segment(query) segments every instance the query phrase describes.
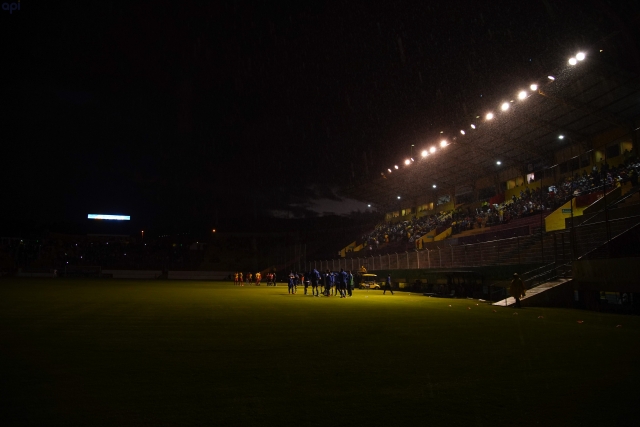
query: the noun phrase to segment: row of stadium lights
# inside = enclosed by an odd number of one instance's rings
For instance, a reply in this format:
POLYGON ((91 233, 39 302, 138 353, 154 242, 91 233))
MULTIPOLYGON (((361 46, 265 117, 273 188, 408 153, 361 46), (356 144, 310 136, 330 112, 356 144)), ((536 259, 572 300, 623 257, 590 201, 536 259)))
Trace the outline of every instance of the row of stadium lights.
MULTIPOLYGON (((586 57, 586 53, 580 52, 568 60, 569 65, 573 66, 584 60, 586 57)), ((421 152, 422 158, 425 158, 435 153, 437 150, 436 146, 432 146, 428 150, 426 149, 421 152)), ((530 96, 529 92, 523 90, 518 93, 518 100, 524 100, 530 96)), ((504 102, 500 107, 502 111, 507 111, 510 107, 510 102, 504 102)), ((485 116, 485 120, 490 121, 495 117, 493 112, 488 112, 485 116)), ((405 166, 409 166, 415 161, 412 156, 404 161, 405 166)), ((447 147, 450 143, 444 138, 440 143, 440 147, 443 148, 447 147)), ((533 92, 535 92, 539 89, 537 84, 531 84, 529 89, 533 92)), ((394 165, 393 169, 388 167, 387 171, 391 173, 395 170, 399 169, 399 165, 394 165)), ((470 126, 472 130, 478 129, 477 128, 476 124, 471 123, 470 126)), ((549 75, 548 78, 551 82, 555 80, 554 76, 549 75)), ((461 135, 466 135, 465 130, 460 130, 461 135)), ((564 139, 564 135, 559 135, 559 139, 564 139)), ((496 164, 501 166, 501 162, 499 159, 496 164)), ((433 184, 432 187, 437 188, 437 184, 433 184)), ((401 196, 397 196, 398 200, 400 200, 401 196)), ((480 119, 480 116, 475 117, 480 119)), ((439 133, 444 133, 444 130, 439 133)))

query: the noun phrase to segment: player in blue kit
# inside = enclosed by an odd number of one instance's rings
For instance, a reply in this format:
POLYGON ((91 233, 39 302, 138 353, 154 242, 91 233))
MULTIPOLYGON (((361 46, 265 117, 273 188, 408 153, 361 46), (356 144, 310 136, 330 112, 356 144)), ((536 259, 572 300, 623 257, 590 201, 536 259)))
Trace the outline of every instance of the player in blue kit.
POLYGON ((290 272, 288 284, 288 293, 291 294, 295 294, 295 274, 294 276, 293 272, 290 272))
POLYGON ((321 279, 321 276, 319 272, 315 269, 314 269, 310 274, 312 290, 312 295, 316 296, 320 296, 319 295, 318 287, 321 279))
POLYGON ((329 296, 331 296, 331 289, 334 283, 334 277, 332 273, 328 270, 327 270, 324 277, 324 295, 328 297, 329 296))
POLYGON ((346 294, 348 278, 348 274, 343 270, 342 268, 338 274, 338 278, 337 282, 336 291, 339 291, 340 294, 340 298, 346 298, 346 294))

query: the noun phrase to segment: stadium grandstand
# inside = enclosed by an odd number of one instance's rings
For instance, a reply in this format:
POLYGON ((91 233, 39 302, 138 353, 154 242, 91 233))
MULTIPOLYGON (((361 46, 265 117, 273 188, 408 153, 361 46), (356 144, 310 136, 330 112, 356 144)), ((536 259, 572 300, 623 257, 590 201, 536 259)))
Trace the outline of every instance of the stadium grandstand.
POLYGON ((640 126, 640 60, 625 57, 621 41, 614 36, 562 60, 557 69, 505 91, 500 102, 484 106, 463 123, 443 125, 439 136, 411 148, 411 155, 393 160, 374 178, 365 176, 341 190, 341 195, 370 204, 371 211, 345 217, 329 216, 286 220, 264 219, 252 229, 203 234, 187 232, 143 232, 135 216, 124 222, 85 221, 85 227, 42 231, 31 236, 3 237, 0 246, 0 273, 26 275, 98 275, 105 277, 229 279, 234 271, 276 272, 281 279, 291 271, 364 269, 379 275, 391 272, 395 286, 428 294, 481 298, 505 305, 511 304, 505 289, 513 272, 521 273, 529 290, 524 305, 555 305, 601 309, 640 309, 640 296, 637 285, 640 211, 638 137, 640 126))
POLYGON ((598 309, 639 309, 640 293, 637 283, 640 212, 638 138, 640 126, 640 77, 637 60, 625 61, 621 45, 612 37, 589 49, 577 52, 556 69, 534 81, 525 81, 504 96, 502 101, 470 116, 467 123, 445 127, 432 142, 412 149, 411 155, 389 164, 375 180, 363 181, 342 190, 345 196, 365 201, 384 213, 384 219, 340 250, 340 256, 310 261, 308 269, 330 270, 363 268, 381 274, 392 273, 398 286, 436 294, 488 298, 506 306, 514 302, 506 298, 505 286, 513 272, 523 273, 529 292, 523 303, 534 305, 557 305, 598 309))

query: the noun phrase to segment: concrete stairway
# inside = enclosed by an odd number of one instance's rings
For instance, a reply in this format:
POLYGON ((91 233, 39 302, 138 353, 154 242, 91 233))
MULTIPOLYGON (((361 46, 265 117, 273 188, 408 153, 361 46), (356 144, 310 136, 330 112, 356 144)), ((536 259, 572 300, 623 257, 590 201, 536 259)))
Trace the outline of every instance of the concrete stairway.
MULTIPOLYGON (((566 298, 571 296, 572 290, 570 283, 573 279, 558 279, 543 283, 530 289, 527 289, 525 297, 520 300, 523 307, 532 306, 546 306, 565 305, 557 302, 564 302, 566 298)), ((494 303, 491 305, 506 307, 512 306, 515 302, 514 297, 510 297, 494 303)))

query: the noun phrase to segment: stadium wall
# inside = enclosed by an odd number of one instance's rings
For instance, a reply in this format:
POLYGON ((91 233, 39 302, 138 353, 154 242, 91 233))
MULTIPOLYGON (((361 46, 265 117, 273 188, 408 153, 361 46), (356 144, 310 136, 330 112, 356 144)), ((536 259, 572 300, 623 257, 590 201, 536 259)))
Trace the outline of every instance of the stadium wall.
POLYGON ((205 271, 168 271, 168 279, 177 280, 212 280, 217 281, 228 280, 233 274, 233 272, 205 271))
POLYGON ((102 270, 103 275, 109 275, 113 278, 118 279, 154 279, 158 278, 162 275, 162 271, 158 270, 102 270))
MULTIPOLYGON (((230 275, 234 272, 206 271, 168 271, 166 278, 173 280, 209 280, 216 281, 229 280, 230 275)), ((102 274, 115 279, 143 279, 143 280, 164 278, 163 272, 159 270, 103 270, 102 274)))

